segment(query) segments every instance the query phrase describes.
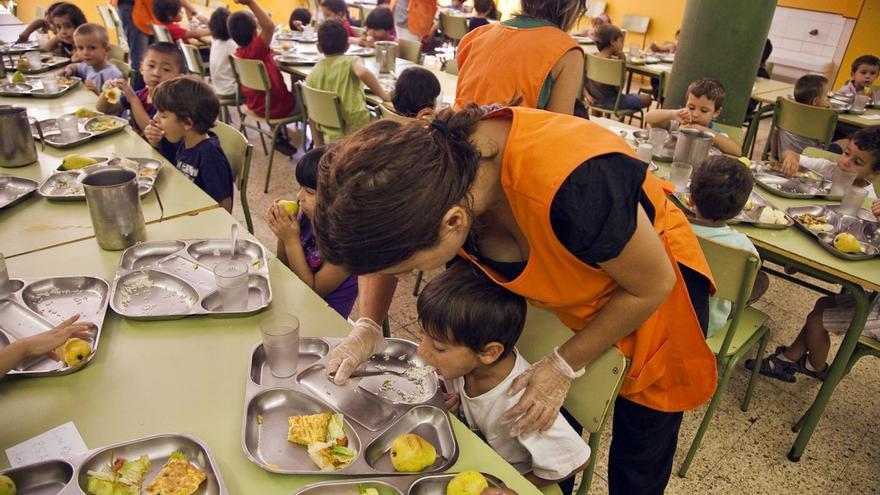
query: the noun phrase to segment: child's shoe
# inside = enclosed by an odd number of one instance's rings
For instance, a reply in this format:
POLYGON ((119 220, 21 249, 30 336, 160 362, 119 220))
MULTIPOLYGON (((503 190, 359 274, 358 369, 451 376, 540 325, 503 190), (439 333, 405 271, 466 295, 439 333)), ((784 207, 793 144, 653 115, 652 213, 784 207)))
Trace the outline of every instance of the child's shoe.
POLYGON ((807 363, 807 354, 802 359, 797 362, 796 365, 795 371, 806 375, 814 378, 820 381, 824 381, 827 376, 829 370, 829 366, 826 362, 824 368, 820 371, 815 371, 810 368, 807 363))
MULTIPOLYGON (((780 346, 769 356, 761 360, 759 374, 789 383, 797 382, 794 374, 797 369, 797 363, 788 362, 783 360, 778 357, 788 348, 780 346)), ((755 363, 755 359, 749 359, 745 361, 745 367, 750 370, 754 369, 755 363)))

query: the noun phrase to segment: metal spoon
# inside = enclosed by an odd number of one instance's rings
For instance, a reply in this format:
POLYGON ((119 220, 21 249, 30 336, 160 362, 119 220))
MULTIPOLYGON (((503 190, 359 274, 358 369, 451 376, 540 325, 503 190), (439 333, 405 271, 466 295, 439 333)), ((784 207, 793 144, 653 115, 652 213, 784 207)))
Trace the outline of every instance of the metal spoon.
POLYGON ((233 223, 231 227, 231 259, 234 259, 237 240, 238 228, 238 223, 233 223))
MULTIPOLYGON (((372 370, 357 370, 353 372, 348 376, 351 378, 356 378, 376 376, 384 375, 388 374, 398 376, 405 376, 405 372, 387 369, 374 369, 372 370)), ((329 374, 330 377, 335 377, 335 372, 329 374)))

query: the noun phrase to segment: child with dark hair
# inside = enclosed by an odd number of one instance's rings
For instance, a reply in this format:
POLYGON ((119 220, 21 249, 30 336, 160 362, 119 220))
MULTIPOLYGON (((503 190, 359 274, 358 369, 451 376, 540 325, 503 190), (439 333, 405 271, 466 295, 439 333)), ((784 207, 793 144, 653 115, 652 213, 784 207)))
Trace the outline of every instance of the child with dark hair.
POLYGON ((306 26, 310 25, 312 18, 311 12, 305 8, 295 8, 292 12, 290 16, 288 25, 291 30, 302 32, 306 26))
POLYGON ((167 28, 173 40, 176 41, 198 38, 212 34, 208 28, 200 27, 186 29, 180 26, 182 4, 181 0, 153 0, 153 12, 160 24, 167 28))
POLYGON ((362 46, 374 47, 376 41, 395 41, 394 28, 394 19, 391 10, 383 7, 372 10, 368 15, 364 23, 366 28, 363 37, 357 39, 357 43, 362 46))
POLYGON ((36 32, 47 33, 52 32, 54 29, 51 19, 52 19, 52 13, 55 8, 64 2, 54 2, 47 7, 45 12, 43 18, 38 18, 32 21, 19 35, 16 41, 18 43, 23 43, 28 41, 32 33, 36 32))
MULTIPOLYGON (((442 376, 448 390, 447 403, 460 409, 460 414, 470 427, 480 431, 493 449, 537 486, 546 486, 568 478, 585 468, 590 458, 590 448, 558 412, 550 430, 510 436, 512 422, 502 421, 503 414, 519 400, 523 392, 512 395, 508 393, 515 378, 529 369, 530 365, 514 348, 523 329, 527 310, 525 299, 492 282, 476 267, 468 263, 457 262, 425 286, 417 301, 418 319, 424 333, 417 353, 442 376)), ((552 359, 561 359, 554 350, 552 359)))
POLYGON ((234 54, 238 46, 235 41, 231 39, 227 26, 227 22, 231 12, 225 7, 220 7, 211 14, 208 25, 212 39, 209 60, 209 70, 211 83, 218 95, 223 96, 235 95, 238 89, 229 56, 234 54))
POLYGON ((81 78, 88 89, 97 94, 102 93, 105 82, 122 78, 122 73, 116 66, 109 62, 109 41, 106 29, 102 26, 92 23, 86 23, 79 26, 76 30, 74 36, 77 49, 81 62, 69 65, 60 72, 65 76, 75 76, 81 78))
MULTIPOLYGON (((722 244, 753 252, 758 257, 758 252, 748 237, 728 226, 726 222, 741 212, 750 197, 754 183, 751 173, 742 163, 735 159, 724 155, 715 155, 708 158, 694 171, 690 185, 690 202, 696 213, 696 218, 691 225, 697 236, 722 244)), ((712 296, 709 300, 709 322, 706 337, 711 337, 722 328, 729 317, 732 306, 732 302, 712 296)))
POLYGON ((877 78, 880 71, 880 58, 873 55, 863 55, 856 58, 851 65, 851 78, 839 91, 851 94, 860 94, 870 90, 877 78))
MULTIPOLYGON (((237 2, 248 6, 251 11, 239 11, 230 15, 227 24, 229 34, 239 47, 233 54, 240 58, 258 60, 264 64, 269 79, 272 108, 268 109, 268 116, 274 119, 286 117, 294 112, 296 104, 295 97, 288 87, 273 58, 274 53, 270 48, 275 26, 272 20, 255 0, 236 0, 237 2)), ((247 109, 260 116, 266 116, 265 92, 242 87, 241 90, 245 97, 247 109)), ((296 153, 296 148, 288 142, 286 132, 279 132, 274 148, 281 153, 290 156, 296 153)))
MULTIPOLYGON (((364 93, 364 85, 383 100, 390 100, 389 96, 380 84, 375 74, 364 66, 359 56, 344 55, 349 45, 349 40, 343 23, 337 20, 324 21, 318 31, 318 50, 326 56, 320 60, 306 78, 306 83, 309 87, 335 93, 340 99, 347 131, 352 132, 369 123, 370 115, 366 107, 366 101, 364 93)), ((320 130, 329 142, 342 137, 341 129, 318 126, 320 130)))
MULTIPOLYGON (((800 153, 807 147, 822 147, 822 143, 818 140, 801 136, 782 129, 776 129, 775 134, 771 142, 771 155, 789 163, 796 164, 800 153)), ((828 80, 824 76, 813 74, 807 74, 797 80, 794 89, 794 98, 797 103, 823 108, 829 108, 830 104, 827 97, 828 87, 828 80)), ((828 149, 835 153, 839 153, 843 150, 838 143, 832 143, 828 149)))
POLYGON ((471 31, 479 27, 490 24, 490 20, 497 20, 497 9, 494 0, 474 0, 474 15, 468 19, 468 31, 471 31))
POLYGON ((415 66, 404 70, 397 79, 391 100, 396 112, 407 117, 417 117, 425 110, 433 110, 437 98, 440 94, 441 88, 439 81, 433 73, 421 67, 415 66))
POLYGON ((358 293, 357 277, 352 275, 339 266, 324 261, 318 248, 311 220, 315 216, 318 167, 324 152, 324 147, 317 147, 305 153, 296 165, 295 176, 300 188, 296 196, 299 212, 292 217, 278 201, 271 205, 267 214, 267 224, 278 239, 277 255, 279 259, 293 271, 304 283, 310 287, 344 318, 348 318, 358 293))
POLYGON ((71 58, 72 63, 81 60, 76 50, 74 35, 76 29, 87 22, 84 14, 79 7, 71 3, 64 2, 55 5, 48 15, 55 37, 50 40, 45 48, 45 50, 57 55, 71 58))
POLYGON ((216 201, 222 207, 231 213, 233 202, 233 177, 230 165, 215 134, 209 130, 214 126, 220 110, 219 100, 210 85, 199 78, 190 76, 183 76, 161 83, 154 92, 153 101, 157 110, 156 118, 144 131, 145 137, 155 147, 164 147, 170 144, 176 147, 175 167, 216 201))
POLYGON ((320 6, 321 12, 325 22, 329 20, 337 20, 341 22, 345 28, 348 37, 353 37, 355 36, 350 24, 347 3, 343 0, 322 0, 320 6))
POLYGON ((714 121, 722 111, 725 97, 725 89, 719 80, 708 78, 704 78, 693 82, 687 88, 686 107, 678 109, 659 109, 648 112, 645 117, 646 122, 654 127, 670 128, 674 125, 696 129, 711 134, 713 141, 713 145, 725 154, 738 156, 742 153, 741 146, 734 141, 722 130, 717 127, 714 121))
MULTIPOLYGON (((597 56, 616 59, 624 59, 623 49, 624 37, 623 32, 616 26, 609 24, 602 24, 597 30, 594 37, 598 51, 597 56)), ((600 108, 613 109, 619 92, 618 87, 587 79, 584 94, 591 106, 596 106, 600 108)), ((638 109, 650 107, 651 102, 651 96, 646 94, 622 94, 618 104, 618 109, 638 109)))

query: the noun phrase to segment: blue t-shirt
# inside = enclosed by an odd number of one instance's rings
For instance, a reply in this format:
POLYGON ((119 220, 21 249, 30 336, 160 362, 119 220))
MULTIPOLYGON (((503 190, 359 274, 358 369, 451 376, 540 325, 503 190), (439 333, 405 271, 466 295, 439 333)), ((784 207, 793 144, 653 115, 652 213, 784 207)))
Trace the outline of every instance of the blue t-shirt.
POLYGON ((81 62, 75 65, 75 75, 84 81, 94 81, 97 91, 101 92, 106 81, 117 79, 125 79, 120 70, 114 65, 109 63, 101 69, 97 70, 93 67, 81 62))
POLYGON ((220 146, 218 138, 214 134, 209 132, 209 137, 188 150, 183 139, 176 144, 177 148, 175 166, 179 170, 210 196, 218 203, 233 196, 233 178, 231 169, 228 161, 220 146))

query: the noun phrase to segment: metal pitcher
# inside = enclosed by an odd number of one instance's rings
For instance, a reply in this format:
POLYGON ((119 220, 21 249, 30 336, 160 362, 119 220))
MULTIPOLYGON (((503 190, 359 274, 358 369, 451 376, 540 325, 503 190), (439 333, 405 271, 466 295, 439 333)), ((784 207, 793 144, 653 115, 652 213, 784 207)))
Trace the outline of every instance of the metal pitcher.
POLYGON ((35 144, 31 130, 29 119, 25 108, 0 105, 0 167, 21 167, 36 162, 38 158, 35 144))
POLYGON ((145 224, 141 206, 136 172, 127 168, 115 167, 102 167, 84 176, 82 180, 86 200, 99 246, 106 250, 121 250, 146 240, 145 224))
POLYGON ((674 162, 682 162, 690 164, 696 169, 708 156, 713 140, 711 135, 705 132, 694 129, 682 128, 679 131, 673 159, 674 162))
POLYGON ((389 41, 379 41, 375 43, 375 55, 380 73, 396 73, 396 62, 398 43, 389 41))

